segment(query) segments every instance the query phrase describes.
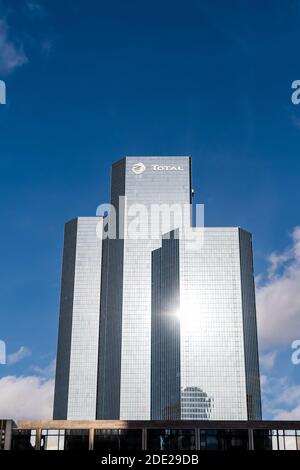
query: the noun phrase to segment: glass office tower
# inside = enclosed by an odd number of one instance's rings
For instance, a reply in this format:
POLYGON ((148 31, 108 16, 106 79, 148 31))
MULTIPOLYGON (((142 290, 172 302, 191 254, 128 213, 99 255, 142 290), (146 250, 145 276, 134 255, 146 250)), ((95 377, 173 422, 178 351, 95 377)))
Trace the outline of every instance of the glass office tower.
POLYGON ((152 342, 151 419, 246 420, 261 420, 261 408, 254 282, 251 235, 238 228, 198 228, 188 230, 184 233, 180 230, 172 232, 170 237, 163 237, 161 248, 152 252, 152 342))
MULTIPOLYGON (((105 240, 103 247, 103 267, 101 308, 97 419, 126 419, 131 420, 150 419, 151 340, 151 261, 152 251, 160 246, 160 238, 163 232, 173 229, 176 222, 176 216, 169 223, 155 218, 155 214, 151 221, 151 238, 149 219, 140 224, 138 237, 113 240, 105 240)), ((153 205, 189 205, 191 201, 191 159, 187 157, 127 157, 113 165, 112 174, 111 202, 117 209, 117 217, 121 212, 119 197, 125 196, 125 213, 121 215, 117 228, 121 233, 125 227, 129 230, 133 218, 130 214, 130 210, 141 205, 150 215, 153 205)), ((158 208, 153 211, 158 213, 158 208)))
POLYGON ((54 409, 54 419, 95 419, 95 415, 97 392, 97 378, 99 329, 100 293, 102 249, 102 240, 97 237, 96 229, 104 223, 100 217, 80 217, 68 222, 65 227, 63 262, 61 290, 60 313, 55 386, 54 409))
POLYGON ((248 233, 236 228, 191 228, 191 157, 126 157, 112 166, 111 203, 116 213, 112 209, 103 219, 99 217, 78 218, 66 224, 63 267, 54 410, 54 419, 111 419, 132 420, 165 419, 225 419, 229 420, 260 419, 260 395, 251 237, 248 233))

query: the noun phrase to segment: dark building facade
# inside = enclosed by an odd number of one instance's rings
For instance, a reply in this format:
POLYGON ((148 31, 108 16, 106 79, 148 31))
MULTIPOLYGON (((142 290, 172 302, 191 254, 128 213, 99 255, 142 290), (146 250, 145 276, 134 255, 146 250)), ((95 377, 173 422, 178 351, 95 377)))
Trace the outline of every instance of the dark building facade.
POLYGON ((222 451, 243 450, 300 450, 300 421, 251 421, 230 421, 226 422, 208 421, 193 421, 186 421, 88 421, 22 421, 15 423, 11 421, 0 421, 6 447, 2 446, 2 450, 26 451, 69 450, 96 450, 104 452, 111 452, 128 451, 135 452, 143 450, 156 451, 169 451, 218 450, 222 451))

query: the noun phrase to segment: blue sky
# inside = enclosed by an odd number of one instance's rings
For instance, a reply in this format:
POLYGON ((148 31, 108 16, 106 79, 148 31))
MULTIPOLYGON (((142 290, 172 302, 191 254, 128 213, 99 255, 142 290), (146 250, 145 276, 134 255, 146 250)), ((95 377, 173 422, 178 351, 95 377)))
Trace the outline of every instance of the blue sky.
MULTIPOLYGON (((0 397, 6 410, 15 410, 17 404, 9 397, 20 397, 20 390, 35 398, 45 394, 50 400, 57 334, 61 260, 64 222, 78 215, 94 215, 98 204, 108 201, 110 165, 124 155, 191 155, 193 159, 193 181, 197 202, 205 203, 206 225, 242 226, 253 233, 258 292, 265 417, 300 417, 300 367, 291 363, 291 341, 300 338, 300 300, 297 287, 300 281, 299 223, 300 107, 291 103, 291 82, 300 79, 298 45, 299 41, 300 1, 258 0, 127 1, 67 0, 0 0, 0 78, 7 84, 7 104, 0 107, 0 197, 1 219, 0 246, 1 323, 0 336, 6 343, 11 363, 0 367, 0 397)), ((36 406, 25 405, 28 415, 33 416, 36 406)), ((48 404, 43 402, 41 415, 47 413, 48 404)))

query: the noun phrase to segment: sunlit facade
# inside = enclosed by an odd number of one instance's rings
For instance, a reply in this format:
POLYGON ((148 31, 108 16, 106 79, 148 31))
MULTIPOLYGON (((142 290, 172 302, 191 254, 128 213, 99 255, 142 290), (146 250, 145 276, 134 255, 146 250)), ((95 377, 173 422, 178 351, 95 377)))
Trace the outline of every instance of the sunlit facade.
POLYGON ((251 235, 238 228, 192 228, 192 216, 191 157, 126 157, 112 166, 111 208, 105 217, 80 217, 66 224, 63 265, 54 408, 54 419, 144 420, 163 419, 211 420, 216 419, 236 420, 261 419, 257 337, 251 235), (168 233, 172 233, 171 239, 166 238, 168 233))
POLYGON ((54 419, 95 419, 97 392, 97 378, 99 335, 100 290, 102 257, 102 241, 96 235, 96 229, 103 220, 99 217, 79 217, 67 223, 65 227, 63 263, 57 358, 55 386, 54 409, 54 419))
MULTIPOLYGON (((104 242, 103 258, 105 265, 102 282, 99 377, 97 419, 150 419, 151 357, 151 261, 152 251, 160 246, 160 238, 163 232, 159 220, 155 223, 153 218, 150 226, 149 219, 141 222, 136 238, 109 240, 104 242)), ((130 230, 130 209, 139 204, 150 213, 154 204, 171 206, 175 203, 180 206, 189 205, 191 201, 191 159, 187 157, 126 157, 112 166, 111 202, 117 209, 118 227, 120 234, 125 226, 130 230), (126 196, 126 211, 119 222, 120 206, 119 196, 126 196)), ((169 230, 174 226, 164 223, 164 231, 169 230)))
POLYGON ((261 419, 261 408, 254 283, 252 257, 251 235, 238 228, 200 228, 187 231, 176 231, 163 238, 161 248, 153 252, 152 265, 152 380, 151 419, 237 420, 261 419))

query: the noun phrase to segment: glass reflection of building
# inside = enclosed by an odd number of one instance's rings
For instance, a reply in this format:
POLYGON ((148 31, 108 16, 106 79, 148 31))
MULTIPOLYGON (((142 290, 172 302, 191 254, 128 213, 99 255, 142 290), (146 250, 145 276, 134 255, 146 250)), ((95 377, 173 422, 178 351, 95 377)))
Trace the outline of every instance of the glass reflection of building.
POLYGON ((251 235, 238 228, 195 228, 197 229, 177 230, 163 236, 161 247, 153 252, 152 261, 152 382, 151 419, 193 419, 232 420, 261 419, 261 410, 254 284, 252 257, 251 235), (165 416, 165 409, 175 411, 173 415, 165 416))
POLYGON ((197 387, 193 387, 189 386, 182 389, 181 392, 181 402, 182 412, 181 419, 198 419, 209 420, 211 416, 213 404, 213 399, 208 396, 203 390, 197 387))

